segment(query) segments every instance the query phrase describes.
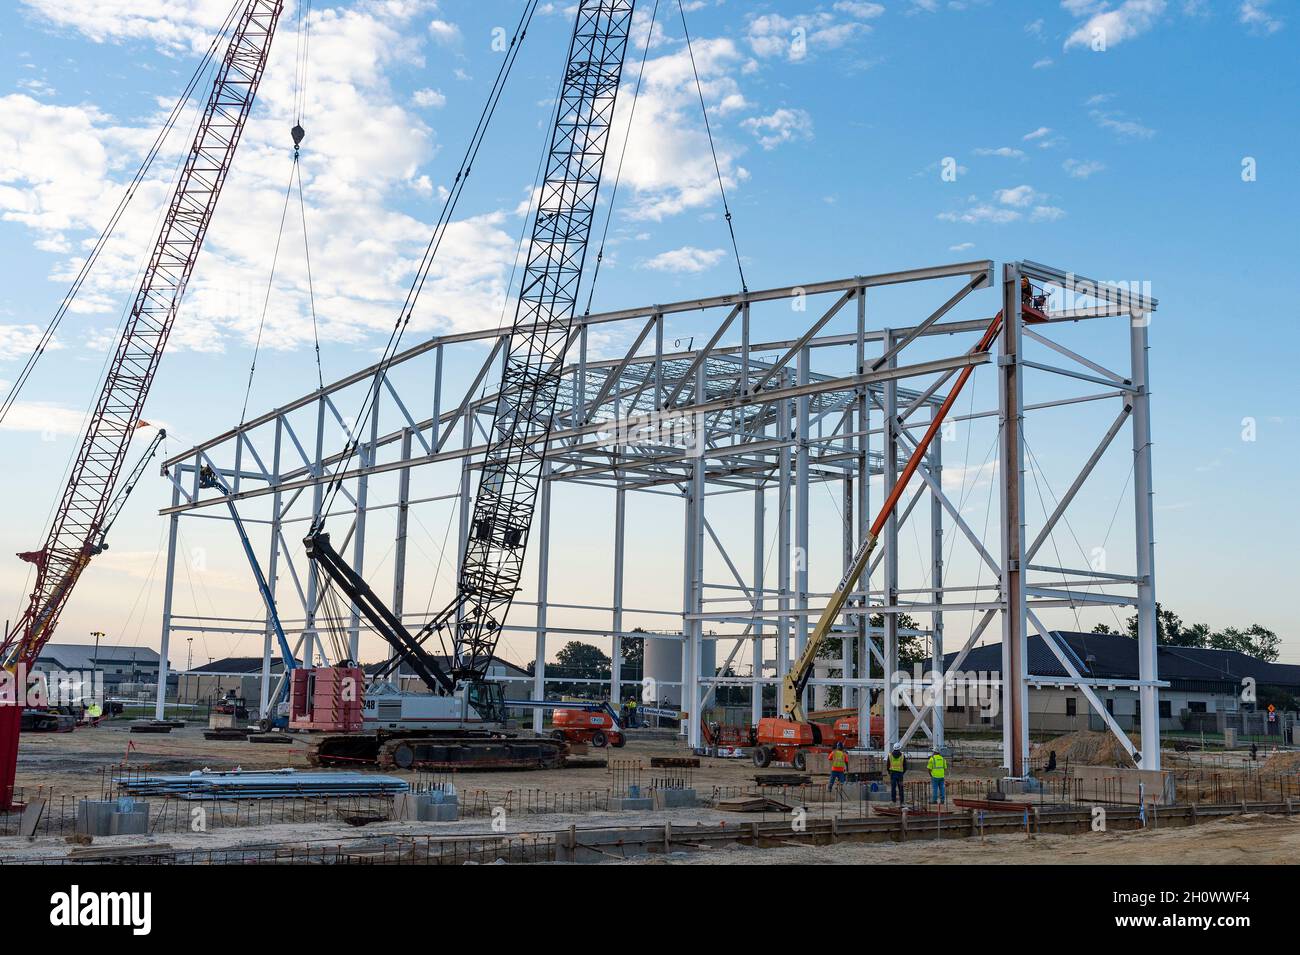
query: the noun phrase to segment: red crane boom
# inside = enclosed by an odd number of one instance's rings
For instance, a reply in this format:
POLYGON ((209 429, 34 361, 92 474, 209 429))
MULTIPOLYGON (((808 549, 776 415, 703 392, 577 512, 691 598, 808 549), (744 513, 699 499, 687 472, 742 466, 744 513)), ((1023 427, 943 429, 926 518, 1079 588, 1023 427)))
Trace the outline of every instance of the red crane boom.
POLYGON ((25 676, 52 635, 58 619, 90 557, 168 337, 259 86, 283 5, 282 0, 248 0, 234 27, 191 146, 180 173, 155 244, 43 547, 18 556, 36 565, 36 582, 25 612, 0 643, 0 666, 9 673, 7 699, 0 698, 0 809, 12 804, 25 676))

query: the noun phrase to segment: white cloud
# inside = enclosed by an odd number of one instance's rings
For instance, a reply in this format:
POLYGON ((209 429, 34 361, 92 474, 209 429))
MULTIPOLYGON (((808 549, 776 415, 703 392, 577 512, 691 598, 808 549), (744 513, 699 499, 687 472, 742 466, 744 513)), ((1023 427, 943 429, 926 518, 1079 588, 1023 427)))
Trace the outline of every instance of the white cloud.
POLYGON ((839 48, 872 29, 862 17, 880 15, 870 11, 874 4, 838 4, 836 10, 850 14, 854 19, 843 20, 826 11, 788 16, 775 13, 766 13, 752 17, 748 25, 747 38, 751 49, 756 56, 764 58, 781 57, 793 62, 802 60, 812 53, 839 48), (842 8, 846 7, 863 7, 863 14, 842 8))
POLYGON ((976 196, 968 196, 965 209, 940 213, 938 219, 949 222, 967 224, 1005 224, 1022 220, 1027 217, 1032 222, 1054 221, 1064 216, 1066 212, 1058 207, 1045 204, 1047 196, 1027 184, 994 191, 993 202, 976 196))
POLYGON ((50 436, 73 436, 82 434, 86 419, 85 411, 46 401, 17 401, 0 424, 0 430, 11 432, 38 433, 50 436))
POLYGON ((1126 117, 1124 113, 1117 111, 1094 109, 1088 114, 1100 128, 1110 131, 1123 139, 1151 139, 1155 134, 1155 130, 1144 125, 1140 122, 1126 117))
POLYGON ((1167 5, 1166 0, 1125 0, 1115 9, 1105 9, 1105 4, 1081 3, 1074 0, 1065 0, 1063 6, 1076 15, 1087 15, 1088 19, 1077 27, 1066 40, 1065 49, 1077 46, 1090 47, 1098 37, 1103 40, 1107 49, 1134 38, 1150 30, 1165 12, 1167 5))
POLYGON ((446 97, 442 92, 429 88, 422 88, 412 93, 412 103, 416 106, 422 108, 439 108, 444 107, 447 101, 446 97))
POLYGON ((1041 126, 1024 135, 1021 140, 1028 142, 1033 141, 1039 141, 1049 137, 1052 131, 1049 127, 1041 126))
POLYGON ((1032 65, 1032 69, 1041 69, 1049 67, 1055 62, 1049 57, 1044 57, 1035 61, 1032 65))
POLYGON ((1241 4, 1239 10, 1239 21, 1254 33, 1271 34, 1283 29, 1284 21, 1270 12, 1271 0, 1245 0, 1241 4))
MULTIPOLYGON (((40 339, 43 331, 39 326, 32 324, 0 325, 0 361, 8 361, 27 357, 34 350, 40 339)), ((56 339, 52 339, 47 348, 56 349, 63 347, 56 339)), ((9 382, 0 382, 0 391, 8 390, 9 382)))
POLYGON ((805 110, 799 109, 781 108, 766 116, 751 117, 742 121, 741 125, 752 132, 765 150, 770 150, 781 144, 797 139, 811 139, 813 134, 813 123, 811 117, 805 110))
MULTIPOLYGON (((308 88, 302 167, 319 331, 323 341, 360 343, 390 327, 433 225, 402 211, 412 192, 430 197, 443 189, 423 168, 438 152, 435 133, 387 79, 395 68, 423 65, 421 46, 430 42, 411 22, 428 3, 364 0, 351 8, 316 8, 312 15, 312 81, 308 88)), ((125 123, 91 105, 57 106, 22 96, 0 97, 0 216, 23 223, 45 249, 60 254, 50 277, 65 286, 93 235, 102 226, 161 119, 161 113, 125 123)), ((285 117, 293 113, 293 42, 274 44, 267 72, 172 337, 172 348, 220 351, 232 342, 249 344, 256 336, 289 168, 285 117)), ((495 325, 501 312, 517 229, 506 211, 489 211, 451 224, 408 334, 495 325)), ((151 173, 78 300, 76 310, 100 316, 84 341, 88 349, 112 336, 106 316, 115 317, 132 290, 140 257, 152 242, 157 214, 170 192, 168 178, 194 119, 192 108, 151 173)), ((299 218, 290 215, 262 339, 267 348, 295 348, 311 343, 313 333, 299 218)), ((102 24, 95 4, 62 3, 57 22, 114 43, 129 37, 102 24)), ((151 37, 166 49, 174 32, 155 25, 128 35, 151 37)), ((187 3, 169 25, 188 23, 194 12, 187 3)))
POLYGON ((428 28, 431 35, 439 42, 445 44, 457 41, 460 37, 459 27, 448 21, 440 19, 434 19, 429 24, 428 28))
POLYGON ((1066 159, 1062 165, 1067 174, 1074 178, 1085 179, 1105 169, 1105 165, 1099 161, 1089 160, 1066 159))
POLYGON ((976 155, 993 157, 1022 159, 1026 156, 1022 150, 1010 147, 1004 146, 995 148, 978 148, 974 150, 976 155))
POLYGON ((959 252, 968 250, 974 247, 974 242, 962 242, 949 247, 949 251, 959 252))
MULTIPOLYGON (((640 97, 636 99, 635 113, 629 135, 627 125, 633 101, 632 95, 619 96, 611 139, 621 151, 624 135, 628 136, 627 154, 622 170, 622 183, 631 189, 631 202, 621 210, 632 219, 656 221, 699 207, 716 207, 719 201, 717 177, 700 111, 695 75, 684 45, 675 51, 647 59, 640 97)), ((745 60, 733 41, 723 38, 694 38, 693 45, 702 90, 714 124, 714 139, 724 184, 729 191, 748 178, 748 172, 738 164, 739 149, 729 143, 716 119, 749 107, 731 71, 745 60)), ((635 77, 626 77, 627 82, 635 84, 635 77)))
POLYGON ((665 272, 680 273, 698 273, 714 267, 726 255, 725 250, 720 248, 706 250, 691 246, 685 246, 661 253, 641 263, 644 268, 665 272))
POLYGON ((881 16, 885 11, 884 5, 873 2, 862 2, 862 0, 843 0, 834 4, 833 9, 861 19, 871 19, 881 16))
POLYGON ((58 27, 75 29, 96 43, 115 42, 131 39, 149 40, 166 53, 200 52, 207 49, 212 37, 224 21, 231 6, 226 0, 190 0, 184 3, 172 3, 165 0, 22 0, 23 4, 41 19, 58 27))
POLYGON ((1039 194, 1031 187, 1026 184, 1014 187, 1000 190, 995 194, 998 201, 1004 205, 1020 207, 1027 206, 1037 198, 1039 194))

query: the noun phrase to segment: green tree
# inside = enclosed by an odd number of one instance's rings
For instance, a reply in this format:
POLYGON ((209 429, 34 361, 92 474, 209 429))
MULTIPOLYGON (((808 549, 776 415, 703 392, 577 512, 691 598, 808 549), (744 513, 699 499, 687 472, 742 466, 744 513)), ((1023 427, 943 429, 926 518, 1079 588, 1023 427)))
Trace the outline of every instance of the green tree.
POLYGON ((611 671, 611 661, 608 655, 593 645, 576 641, 569 641, 556 653, 556 665, 560 675, 577 679, 609 679, 611 671))
MULTIPOLYGON (((1181 618, 1171 610, 1165 610, 1162 604, 1156 603, 1157 644, 1166 646, 1187 647, 1207 647, 1209 629, 1205 624, 1199 624, 1184 628, 1181 618)), ((1136 614, 1128 618, 1127 627, 1128 635, 1137 638, 1138 619, 1136 614)))
POLYGON ((1215 649, 1236 650, 1268 662, 1276 662, 1280 653, 1281 640, 1276 633, 1257 624, 1253 624, 1244 631, 1230 627, 1209 636, 1209 645, 1215 649))

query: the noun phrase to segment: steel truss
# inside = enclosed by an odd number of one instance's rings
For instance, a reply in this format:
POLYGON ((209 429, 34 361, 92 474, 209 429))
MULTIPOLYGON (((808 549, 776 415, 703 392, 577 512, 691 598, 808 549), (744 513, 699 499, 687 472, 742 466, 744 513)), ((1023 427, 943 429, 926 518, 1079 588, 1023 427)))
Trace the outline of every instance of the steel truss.
MULTIPOLYGON (((957 370, 986 363, 998 381, 998 405, 955 417, 998 421, 997 527, 984 534, 971 525, 943 486, 943 442, 936 442, 881 537, 881 547, 838 627, 842 652, 812 687, 839 687, 843 704, 858 706, 865 731, 870 697, 879 691, 901 703, 884 707, 887 740, 943 739, 943 705, 917 704, 904 692, 923 683, 897 671, 900 614, 925 622, 935 676, 944 674, 944 612, 975 620, 948 670, 959 671, 967 653, 1001 619, 1003 644, 1004 754, 1009 773, 1024 775, 1028 750, 1028 683, 1026 640, 1031 627, 1041 633, 1083 695, 1145 768, 1159 768, 1158 726, 1147 326, 1156 300, 1028 261, 996 266, 983 260, 598 313, 576 318, 559 379, 556 414, 534 523, 535 601, 519 600, 506 632, 534 635, 534 696, 542 699, 549 682, 545 660, 555 637, 611 642, 611 699, 625 697, 619 640, 645 635, 681 644, 683 732, 698 746, 700 713, 720 685, 748 685, 755 720, 765 686, 778 686, 828 595, 810 592, 809 567, 833 559, 838 576, 871 519, 871 476, 892 483, 957 370), (1127 428, 1132 436, 1135 533, 1133 573, 1049 566, 1038 556, 1105 452, 1127 428), (1095 695, 1094 685, 1042 622, 1048 609, 1135 606, 1139 620, 1141 743, 1134 748, 1095 695), (575 484, 614 498, 609 603, 577 604, 551 600, 552 579, 581 580, 582 565, 552 560, 552 489, 575 484), (1067 405, 1114 410, 1096 430, 1101 439, 1046 519, 1031 528, 1025 506, 1025 431, 1028 416, 1067 405), (628 508, 646 494, 680 500, 683 524, 681 604, 674 607, 629 607, 624 600, 628 508), (1127 319, 1129 368, 1119 372, 1053 339, 1057 326, 1094 321, 1099 338, 1114 338, 1115 319, 1127 319), (730 551, 708 509, 739 494, 752 498, 752 557, 730 551), (1020 313, 1020 278, 1078 299, 1078 306, 1049 312, 1050 323, 1025 326, 1020 313), (909 522, 927 522, 922 587, 901 587, 899 532, 909 522), (949 580, 944 558, 948 529, 981 567, 979 580, 949 580), (868 302, 885 301, 906 290, 913 316, 880 329, 868 327, 868 302), (813 523, 814 497, 831 491, 843 518, 838 542, 813 523), (993 356, 966 352, 1000 306, 1008 316, 993 356), (1025 389, 1051 379, 1054 394, 1027 403, 1025 389), (683 349, 667 333, 687 323, 695 337, 683 349), (594 621, 585 627, 551 619, 560 614, 594 621), (738 660, 750 663, 750 675, 737 675, 738 660)), ((458 556, 471 540, 472 491, 491 433, 510 333, 496 329, 439 336, 401 352, 385 369, 366 421, 347 419, 381 370, 367 367, 177 455, 163 464, 172 484, 162 632, 163 667, 172 634, 204 631, 263 636, 263 707, 268 702, 273 642, 265 619, 177 614, 174 606, 180 518, 228 520, 220 503, 235 500, 248 526, 263 528, 271 587, 288 580, 293 595, 277 593, 282 623, 305 661, 322 659, 317 629, 320 596, 297 541, 321 507, 323 486, 339 456, 328 452, 355 434, 362 445, 343 482, 352 566, 365 575, 368 515, 395 509, 391 609, 413 628, 429 620, 428 610, 406 606, 411 511, 441 501, 455 506, 458 556), (199 499, 198 473, 205 464, 220 472, 232 494, 199 499), (443 474, 438 493, 416 495, 412 476, 443 474), (371 502, 372 484, 384 478, 396 485, 392 500, 371 502)), ((357 659, 364 623, 353 607, 348 650, 357 659)))

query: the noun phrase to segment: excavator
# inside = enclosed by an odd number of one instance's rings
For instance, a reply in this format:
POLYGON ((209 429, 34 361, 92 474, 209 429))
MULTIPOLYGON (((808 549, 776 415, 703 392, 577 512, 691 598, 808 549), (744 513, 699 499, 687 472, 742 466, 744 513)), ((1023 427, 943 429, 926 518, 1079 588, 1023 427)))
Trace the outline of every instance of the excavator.
MULTIPOLYGON (((789 763, 799 770, 805 769, 808 752, 829 750, 837 741, 852 749, 858 744, 857 718, 839 718, 832 725, 809 720, 803 705, 804 692, 813 673, 816 659, 849 597, 867 567, 885 525, 956 400, 974 371, 974 364, 962 369, 949 393, 932 416, 930 424, 916 446, 827 603, 797 660, 782 679, 781 715, 759 719, 752 756, 755 766, 764 768, 774 761, 789 763)), ((1021 289, 1020 311, 1026 324, 1049 321, 1044 309, 1048 297, 1024 278, 1021 289)), ((975 355, 989 352, 1002 328, 1003 312, 999 311, 969 354, 975 355)), ((873 743, 884 742, 883 706, 890 703, 880 699, 873 708, 868 727, 873 743)))
POLYGON ((523 736, 509 719, 501 685, 486 679, 505 619, 519 586, 528 536, 559 392, 563 360, 573 334, 576 305, 633 14, 634 0, 581 0, 562 83, 502 377, 453 600, 414 634, 333 547, 319 515, 304 541, 305 552, 327 585, 336 589, 389 645, 393 653, 360 690, 361 728, 356 732, 337 717, 351 713, 339 690, 363 676, 353 662, 341 661, 337 680, 320 668, 295 674, 297 681, 313 681, 316 690, 297 692, 290 724, 328 730, 313 736, 308 757, 316 765, 374 763, 382 767, 445 769, 544 768, 561 765, 569 747, 563 738, 523 736), (403 667, 423 681, 428 693, 404 692, 392 677, 403 667), (435 635, 445 653, 435 656, 425 645, 435 635))

